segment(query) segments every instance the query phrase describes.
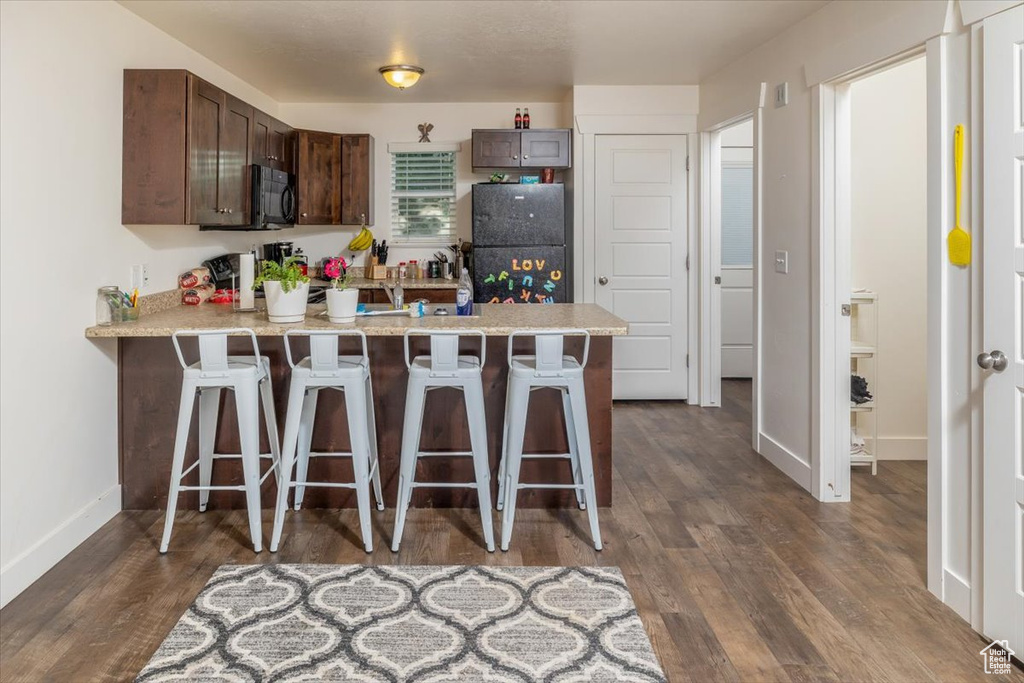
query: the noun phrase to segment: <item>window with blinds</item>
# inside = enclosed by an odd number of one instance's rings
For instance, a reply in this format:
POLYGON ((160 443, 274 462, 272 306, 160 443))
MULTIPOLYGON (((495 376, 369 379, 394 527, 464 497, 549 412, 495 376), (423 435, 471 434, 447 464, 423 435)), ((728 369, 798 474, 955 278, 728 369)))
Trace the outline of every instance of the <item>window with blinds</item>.
POLYGON ((392 240, 396 242, 429 243, 453 243, 456 237, 456 149, 449 148, 420 150, 431 143, 423 143, 414 151, 392 151, 392 186, 391 190, 392 240))
POLYGON ((753 260, 753 170, 751 165, 739 165, 727 166, 723 164, 721 179, 721 262, 723 266, 733 266, 737 267, 752 266, 753 260))

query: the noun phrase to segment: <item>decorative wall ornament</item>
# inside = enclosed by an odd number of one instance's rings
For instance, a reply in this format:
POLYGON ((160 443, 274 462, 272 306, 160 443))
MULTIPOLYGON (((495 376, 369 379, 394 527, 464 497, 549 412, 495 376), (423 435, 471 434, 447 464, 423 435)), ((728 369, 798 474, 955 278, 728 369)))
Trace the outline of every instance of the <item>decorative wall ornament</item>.
POLYGON ((434 128, 433 124, 426 122, 418 125, 418 129, 420 133, 419 143, 423 143, 425 142, 430 143, 429 134, 434 128))

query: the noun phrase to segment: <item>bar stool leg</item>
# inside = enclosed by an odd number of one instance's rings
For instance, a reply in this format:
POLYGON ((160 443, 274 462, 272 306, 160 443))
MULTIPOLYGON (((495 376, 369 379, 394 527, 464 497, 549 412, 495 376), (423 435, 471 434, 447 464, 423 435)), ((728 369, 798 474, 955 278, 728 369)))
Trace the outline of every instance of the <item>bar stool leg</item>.
POLYGON ((160 549, 160 553, 166 553, 171 535, 176 510, 177 502, 193 408, 195 400, 196 386, 192 383, 186 380, 182 386, 174 451, 172 459, 171 476, 167 504, 164 529, 160 549))
POLYGON ((366 413, 367 429, 369 439, 370 465, 373 470, 372 481, 377 510, 384 510, 384 503, 381 484, 375 421, 374 402, 371 377, 367 372, 365 385, 367 409, 366 413))
POLYGON ((282 532, 285 513, 288 506, 288 496, 291 486, 299 433, 299 428, 305 393, 305 383, 293 375, 290 384, 281 457, 281 476, 278 483, 277 503, 275 509, 274 525, 270 547, 271 552, 277 552, 282 532))
POLYGON ((280 466, 280 440, 273 397, 272 384, 268 366, 266 378, 260 382, 259 388, 272 458, 272 465, 276 484, 280 487, 282 480, 280 466))
MULTIPOLYGON (((200 390, 199 405, 199 484, 203 487, 210 487, 212 478, 213 458, 220 400, 222 391, 219 387, 200 390)), ((207 509, 210 491, 201 489, 199 493, 199 509, 202 513, 207 509)))
POLYGON ((466 404, 476 483, 479 499, 479 506, 484 538, 488 552, 494 552, 495 546, 490 481, 490 466, 487 443, 486 421, 481 377, 476 377, 464 384, 464 396, 466 404))
POLYGON ((259 451, 259 412, 256 382, 247 381, 235 385, 236 403, 240 435, 243 470, 250 531, 255 552, 260 552, 262 548, 259 451))
POLYGON ((320 388, 308 388, 302 404, 302 410, 298 433, 297 470, 295 481, 294 508, 297 512, 301 507, 304 497, 311 448, 313 424, 314 422, 320 388))
POLYGON ((510 543, 514 521, 525 434, 526 420, 530 395, 530 386, 526 383, 515 381, 510 379, 509 401, 506 408, 509 424, 509 432, 507 440, 504 511, 502 523, 501 545, 502 551, 507 551, 510 543))
POLYGON ((357 385, 353 383, 345 387, 345 399, 350 437, 357 503, 362 537, 365 551, 369 554, 373 549, 370 510, 370 491, 369 470, 371 457, 370 452, 369 437, 366 430, 367 424, 366 418, 367 412, 365 389, 367 385, 363 382, 357 385))
POLYGON ((420 438, 425 399, 425 386, 410 376, 408 386, 402 439, 398 495, 396 502, 396 517, 392 543, 392 552, 398 552, 406 520, 407 512, 412 493, 420 438))
POLYGON ((498 476, 498 490, 496 502, 496 507, 498 511, 502 511, 504 505, 505 479, 507 464, 507 448, 509 424, 509 416, 511 377, 509 377, 507 385, 503 427, 501 449, 498 476))
POLYGON ((582 377, 577 377, 569 380, 568 385, 568 392, 572 410, 578 444, 580 465, 583 478, 586 506, 594 544, 596 550, 603 549, 599 526, 598 513, 588 418, 584 385, 582 377))
MULTIPOLYGON (((580 467, 580 459, 575 424, 573 418, 572 408, 567 388, 560 388, 563 406, 563 412, 565 420, 573 482, 575 486, 580 486, 582 482, 582 475, 580 467)), ((586 505, 583 489, 577 488, 574 490, 579 510, 586 510, 586 505)))

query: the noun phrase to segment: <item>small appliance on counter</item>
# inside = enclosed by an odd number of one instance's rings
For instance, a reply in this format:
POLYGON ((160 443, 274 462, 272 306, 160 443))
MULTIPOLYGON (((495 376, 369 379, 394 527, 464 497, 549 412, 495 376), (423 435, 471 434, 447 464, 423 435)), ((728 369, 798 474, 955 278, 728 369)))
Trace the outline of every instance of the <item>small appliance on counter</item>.
POLYGON ((263 260, 273 261, 279 264, 283 265, 285 261, 293 255, 294 247, 294 242, 272 242, 263 245, 263 260))
POLYGON ((201 265, 209 270, 212 282, 211 283, 218 289, 232 288, 233 280, 237 275, 237 271, 239 254, 225 254, 220 256, 215 257, 203 262, 201 265))

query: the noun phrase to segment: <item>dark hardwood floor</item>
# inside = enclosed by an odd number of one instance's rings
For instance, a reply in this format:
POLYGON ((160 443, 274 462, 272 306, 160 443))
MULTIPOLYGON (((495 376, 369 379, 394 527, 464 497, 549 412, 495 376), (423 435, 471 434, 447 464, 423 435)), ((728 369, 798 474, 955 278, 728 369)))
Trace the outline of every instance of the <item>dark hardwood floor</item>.
MULTIPOLYGON (((614 411, 614 504, 600 512, 605 551, 592 550, 584 512, 524 509, 518 513, 511 551, 489 554, 480 546, 478 513, 471 509, 411 509, 400 555, 388 550, 394 510, 374 514, 376 552, 367 556, 358 543, 356 511, 307 510, 290 514, 281 551, 252 553, 243 511, 180 512, 168 555, 156 552, 163 516, 155 511, 123 512, 0 612, 0 681, 121 681, 133 678, 219 564, 265 562, 550 565, 618 565, 624 573, 659 658, 670 681, 1005 681, 984 674, 979 650, 987 643, 926 590, 925 463, 881 463, 877 478, 860 468, 854 472, 854 503, 821 505, 749 449, 750 384, 725 382, 722 409, 706 410, 678 403, 640 402, 616 404, 614 411)), ((266 512, 264 530, 270 532, 270 511, 266 512)), ((1017 670, 1011 680, 1024 681, 1017 670)))

